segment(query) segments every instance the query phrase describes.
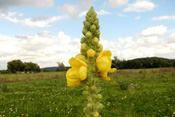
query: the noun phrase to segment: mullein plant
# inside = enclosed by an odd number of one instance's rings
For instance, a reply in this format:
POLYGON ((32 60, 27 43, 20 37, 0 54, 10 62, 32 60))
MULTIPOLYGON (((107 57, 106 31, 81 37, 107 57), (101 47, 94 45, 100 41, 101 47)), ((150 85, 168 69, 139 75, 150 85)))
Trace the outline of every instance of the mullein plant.
POLYGON ((85 17, 87 19, 83 22, 84 26, 82 32, 84 36, 84 37, 81 38, 81 52, 74 57, 70 58, 69 63, 70 64, 72 68, 69 69, 66 74, 67 82, 67 86, 72 87, 78 86, 82 84, 84 87, 83 95, 88 98, 86 100, 86 105, 84 109, 85 116, 90 117, 99 117, 99 110, 103 108, 103 106, 100 102, 101 98, 102 100, 102 95, 98 92, 100 92, 100 88, 98 85, 99 78, 100 79, 104 80, 109 82, 110 78, 106 76, 108 75, 106 74, 111 73, 115 71, 117 69, 111 69, 111 62, 112 64, 111 54, 110 50, 103 50, 103 48, 102 44, 99 44, 100 38, 100 28, 99 21, 97 17, 96 18, 97 14, 94 10, 92 6, 87 13, 85 17))

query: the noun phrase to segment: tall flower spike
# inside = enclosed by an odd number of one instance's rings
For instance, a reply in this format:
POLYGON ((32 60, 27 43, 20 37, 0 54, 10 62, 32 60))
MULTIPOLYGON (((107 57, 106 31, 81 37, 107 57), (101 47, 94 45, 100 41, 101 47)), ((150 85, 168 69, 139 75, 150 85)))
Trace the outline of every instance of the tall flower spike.
POLYGON ((100 87, 99 87, 97 82, 100 78, 106 81, 108 81, 111 79, 107 77, 107 74, 115 71, 115 69, 111 69, 111 63, 112 61, 110 57, 111 57, 111 52, 108 50, 103 51, 103 45, 99 43, 100 39, 100 28, 99 21, 97 17, 97 13, 95 12, 93 7, 91 7, 87 13, 85 17, 87 19, 83 22, 84 26, 82 32, 84 36, 84 37, 81 38, 81 54, 77 54, 75 58, 71 58, 69 62, 72 68, 68 70, 66 75, 67 79, 68 86, 71 87, 80 86, 78 85, 84 84, 84 88, 83 95, 87 98, 86 105, 84 109, 85 116, 89 116, 98 117, 100 116, 99 110, 103 108, 103 106, 100 102, 102 95, 98 93, 100 92, 100 87))

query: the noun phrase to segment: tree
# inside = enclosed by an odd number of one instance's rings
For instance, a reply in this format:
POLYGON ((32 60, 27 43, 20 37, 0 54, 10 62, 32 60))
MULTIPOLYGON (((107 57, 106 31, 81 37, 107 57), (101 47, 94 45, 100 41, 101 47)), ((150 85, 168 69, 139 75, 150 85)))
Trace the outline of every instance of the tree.
POLYGON ((58 67, 56 71, 65 71, 66 69, 64 64, 60 62, 56 63, 58 64, 58 67))
POLYGON ((40 68, 38 64, 30 62, 24 62, 24 67, 25 65, 24 70, 26 72, 40 72, 40 68))
POLYGON ((144 61, 143 64, 143 68, 151 68, 152 66, 151 62, 149 61, 144 61))
POLYGON ((24 71, 24 65, 22 61, 20 60, 13 60, 7 63, 7 67, 10 72, 15 73, 18 71, 24 71))

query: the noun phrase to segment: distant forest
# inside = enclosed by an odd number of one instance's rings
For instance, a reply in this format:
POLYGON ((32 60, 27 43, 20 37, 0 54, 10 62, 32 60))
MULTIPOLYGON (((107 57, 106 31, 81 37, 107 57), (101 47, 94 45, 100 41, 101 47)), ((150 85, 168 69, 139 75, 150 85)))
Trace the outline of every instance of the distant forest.
MULTIPOLYGON (((112 68, 123 69, 133 69, 148 68, 152 68, 169 67, 175 67, 175 59, 171 59, 156 57, 137 58, 136 59, 128 60, 121 60, 119 59, 115 56, 113 60, 112 61, 112 68)), ((24 63, 20 60, 13 60, 9 62, 8 62, 7 66, 7 70, 0 70, 0 74, 13 73, 22 72, 29 73, 34 72, 38 72, 43 71, 43 72, 60 71, 67 71, 70 67, 71 66, 66 67, 63 63, 59 63, 58 61, 58 66, 53 67, 49 67, 43 68, 40 69, 40 66, 36 63, 28 62, 24 62, 24 63)))
POLYGON ((120 60, 116 57, 115 56, 113 61, 112 59, 112 68, 123 69, 132 69, 147 68, 153 68, 168 67, 175 67, 175 59, 170 59, 157 57, 153 57, 139 58, 134 59, 130 60, 120 60))

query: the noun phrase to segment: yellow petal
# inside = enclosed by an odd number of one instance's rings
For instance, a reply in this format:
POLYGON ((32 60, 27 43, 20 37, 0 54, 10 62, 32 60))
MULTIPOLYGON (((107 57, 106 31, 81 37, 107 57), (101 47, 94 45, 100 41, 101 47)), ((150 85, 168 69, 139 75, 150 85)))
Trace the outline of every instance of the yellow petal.
POLYGON ((87 64, 79 59, 76 59, 72 57, 69 61, 69 65, 70 63, 71 67, 78 68, 82 66, 83 64, 83 66, 87 66, 87 64))
POLYGON ((67 86, 72 87, 79 86, 81 83, 80 79, 75 79, 67 78, 67 86))
POLYGON ((101 52, 97 58, 97 60, 101 58, 102 57, 106 56, 110 58, 111 56, 112 55, 110 50, 105 50, 101 52))
POLYGON ((103 77, 107 77, 107 72, 100 72, 100 76, 103 77))
POLYGON ((89 62, 86 60, 85 56, 81 55, 83 54, 78 54, 74 57, 77 59, 79 59, 83 61, 84 62, 88 63, 89 62))
POLYGON ((111 70, 111 68, 107 71, 110 73, 112 73, 116 71, 116 68, 112 68, 111 70))
POLYGON ((105 77, 101 77, 101 79, 106 81, 110 81, 110 78, 105 77))
POLYGON ((82 66, 81 68, 80 66, 79 72, 79 76, 81 80, 85 80, 87 76, 87 67, 82 66))
POLYGON ((66 78, 70 78, 74 79, 78 78, 78 70, 74 68, 70 68, 67 72, 66 74, 66 78))
POLYGON ((90 49, 87 51, 87 55, 92 58, 93 56, 94 58, 95 53, 96 52, 92 49, 90 49))
POLYGON ((107 71, 111 66, 111 62, 108 57, 102 57, 102 58, 97 60, 96 62, 97 68, 98 66, 98 71, 107 71))
POLYGON ((100 72, 101 78, 101 79, 106 81, 110 81, 110 78, 107 77, 107 72, 100 72))

